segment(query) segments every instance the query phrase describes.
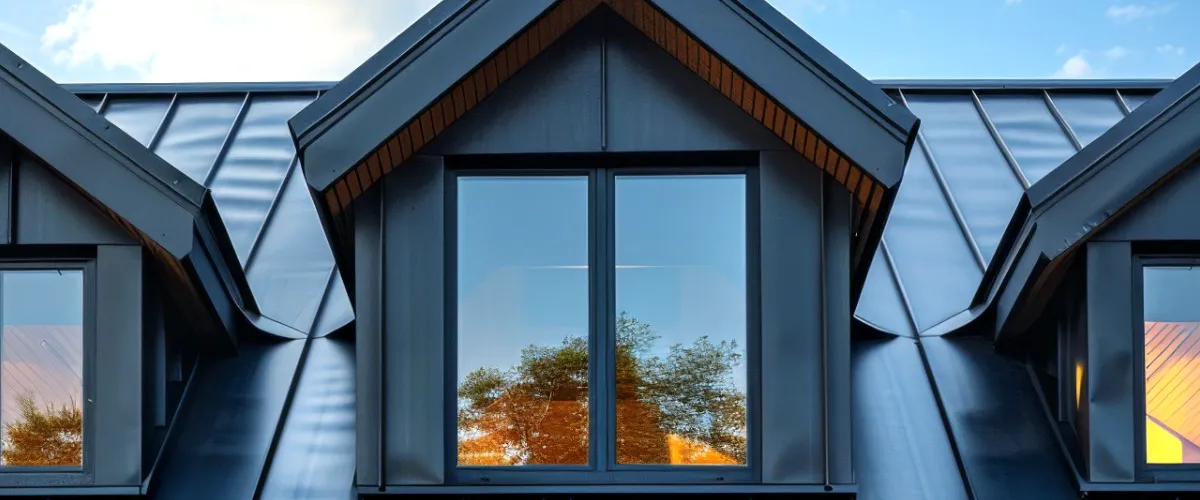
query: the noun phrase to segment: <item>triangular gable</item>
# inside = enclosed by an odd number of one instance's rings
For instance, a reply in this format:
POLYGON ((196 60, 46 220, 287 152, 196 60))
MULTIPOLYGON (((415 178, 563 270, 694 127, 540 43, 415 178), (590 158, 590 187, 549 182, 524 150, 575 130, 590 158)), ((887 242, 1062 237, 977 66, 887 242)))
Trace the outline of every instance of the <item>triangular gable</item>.
POLYGON ((1042 311, 1063 278, 1067 267, 1078 249, 1189 166, 1200 160, 1200 65, 1197 65, 1027 190, 986 273, 976 297, 976 304, 997 304, 996 331, 998 337, 1018 333, 1027 329, 1042 311))
POLYGON ((489 0, 470 2, 449 0, 439 5, 356 71, 289 121, 310 186, 318 193, 320 209, 343 269, 348 265, 348 207, 383 176, 412 157, 596 8, 609 8, 770 131, 851 192, 858 205, 853 256, 853 297, 858 295, 915 136, 917 119, 760 0, 532 0, 520 2, 489 0))
POLYGON ((11 51, 0 45, 0 133, 70 186, 108 218, 150 251, 180 308, 198 332, 215 335, 219 345, 232 346, 236 317, 231 311, 243 306, 255 309, 227 234, 207 190, 180 172, 11 51))

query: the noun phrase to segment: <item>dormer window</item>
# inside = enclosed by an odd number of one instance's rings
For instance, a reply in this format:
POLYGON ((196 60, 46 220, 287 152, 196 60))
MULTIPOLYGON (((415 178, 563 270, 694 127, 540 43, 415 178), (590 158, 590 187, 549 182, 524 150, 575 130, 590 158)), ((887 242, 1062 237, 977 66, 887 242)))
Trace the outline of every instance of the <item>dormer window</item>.
POLYGON ((457 473, 461 481, 526 481, 530 471, 558 466, 560 476, 656 477, 684 473, 694 481, 745 481, 751 479, 752 431, 749 417, 757 413, 748 382, 759 365, 757 353, 746 349, 759 343, 747 312, 758 309, 747 289, 758 249, 750 230, 753 199, 748 192, 747 167, 658 168, 603 168, 503 175, 487 169, 457 170, 448 182, 456 188, 454 212, 456 249, 453 338, 457 353, 447 361, 457 365, 457 473))

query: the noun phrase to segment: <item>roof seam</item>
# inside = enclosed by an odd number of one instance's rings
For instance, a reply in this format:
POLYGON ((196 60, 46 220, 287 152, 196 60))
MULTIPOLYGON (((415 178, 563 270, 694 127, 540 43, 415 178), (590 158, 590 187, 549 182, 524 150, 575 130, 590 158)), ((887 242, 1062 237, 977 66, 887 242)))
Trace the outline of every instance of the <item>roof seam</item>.
POLYGON ((1075 133, 1060 111, 1047 90, 1042 91, 1044 100, 1051 113, 1065 133, 1077 152, 1082 149, 1082 145, 1075 133))
MULTIPOLYGON (((945 178, 928 144, 923 130, 918 130, 917 138, 942 193, 950 208, 972 254, 980 268, 986 271, 987 264, 975 238, 966 222, 965 217, 957 204, 945 178)), ((897 90, 903 104, 908 107, 907 99, 903 92, 897 90)))
POLYGON ((174 94, 171 99, 162 117, 153 134, 145 147, 154 153, 158 143, 161 139, 169 123, 172 119, 177 108, 178 94, 174 94))
POLYGON ((1021 185, 1023 189, 1028 189, 1031 184, 996 127, 990 117, 977 93, 972 89, 971 95, 977 111, 982 119, 986 128, 1004 157, 1012 172, 1021 185))
POLYGON ((1128 116, 1132 111, 1125 99, 1123 94, 1120 91, 1120 89, 1114 89, 1118 102, 1124 114, 1124 116, 1128 116))
POLYGON ((880 239, 880 249, 883 253, 884 259, 893 277, 897 291, 913 327, 914 336, 918 338, 921 330, 904 285, 889 249, 885 241, 886 235, 882 235, 880 239))
POLYGON ((237 114, 236 114, 224 139, 209 169, 206 173, 203 182, 204 188, 211 188, 211 184, 215 179, 216 174, 224 160, 237 132, 238 132, 250 106, 252 92, 247 92, 237 114))

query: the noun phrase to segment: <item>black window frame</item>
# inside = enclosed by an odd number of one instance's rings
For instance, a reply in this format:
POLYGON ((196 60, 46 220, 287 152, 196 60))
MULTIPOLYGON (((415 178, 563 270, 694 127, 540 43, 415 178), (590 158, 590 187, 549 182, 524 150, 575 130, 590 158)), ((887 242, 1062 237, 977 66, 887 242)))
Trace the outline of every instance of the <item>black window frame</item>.
MULTIPOLYGON (((94 450, 95 420, 94 402, 95 380, 95 343, 98 316, 96 306, 97 278, 97 263, 95 257, 27 258, 0 258, 0 272, 11 271, 81 271, 83 281, 83 336, 82 399, 80 403, 83 419, 83 453, 81 466, 0 466, 0 487, 30 486, 53 487, 86 486, 93 484, 96 455, 94 450)), ((0 304, 2 304, 2 290, 0 290, 0 304)), ((0 349, 4 349, 1 341, 0 349)))
POLYGON ((1147 462, 1146 443, 1146 422, 1147 415, 1145 385, 1145 331, 1144 300, 1145 294, 1144 275, 1146 268, 1165 267, 1193 267, 1200 268, 1200 254, 1134 254, 1133 271, 1132 279, 1133 289, 1131 293, 1134 323, 1131 327, 1134 358, 1133 384, 1135 417, 1134 422, 1134 446, 1137 480, 1159 483, 1181 482, 1185 483, 1200 482, 1200 464, 1151 464, 1147 462))
POLYGON ((582 157, 574 161, 544 161, 540 158, 459 158, 445 166, 445 394, 445 476, 447 485, 512 485, 545 484, 568 485, 627 484, 753 484, 761 482, 761 310, 758 154, 746 155, 714 153, 697 157, 603 155, 582 157), (615 407, 612 403, 616 381, 607 375, 614 354, 613 307, 615 299, 614 233, 615 215, 615 181, 618 176, 723 175, 743 175, 745 180, 747 295, 747 327, 745 343, 747 379, 747 464, 735 466, 703 465, 698 466, 617 464, 615 460, 615 407), (589 405, 589 464, 581 466, 522 466, 516 467, 458 466, 457 461, 457 342, 458 178, 473 176, 584 176, 588 179, 589 289, 589 398, 603 390, 599 404, 589 405))

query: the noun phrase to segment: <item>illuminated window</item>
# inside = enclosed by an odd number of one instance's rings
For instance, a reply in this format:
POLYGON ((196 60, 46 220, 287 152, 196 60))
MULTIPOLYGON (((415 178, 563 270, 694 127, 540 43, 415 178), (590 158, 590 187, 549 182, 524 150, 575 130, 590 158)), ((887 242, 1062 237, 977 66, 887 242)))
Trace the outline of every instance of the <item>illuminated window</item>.
POLYGON ((1149 464, 1200 464, 1200 268, 1184 266, 1145 267, 1143 273, 1145 356, 1146 459, 1149 464))

